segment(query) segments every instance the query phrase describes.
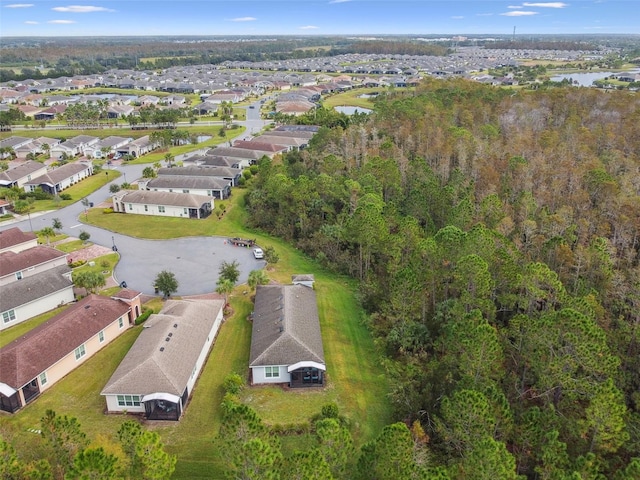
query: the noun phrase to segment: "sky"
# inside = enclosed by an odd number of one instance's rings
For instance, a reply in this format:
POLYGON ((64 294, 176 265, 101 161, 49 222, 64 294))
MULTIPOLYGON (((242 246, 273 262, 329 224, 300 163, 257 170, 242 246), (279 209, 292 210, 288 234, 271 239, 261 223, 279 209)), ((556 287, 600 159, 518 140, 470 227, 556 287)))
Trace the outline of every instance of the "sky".
POLYGON ((511 35, 515 26, 517 35, 554 34, 640 34, 640 0, 569 0, 565 2, 545 1, 457 0, 194 0, 72 0, 72 4, 57 0, 0 0, 0 37, 13 36, 111 36, 156 35, 353 35, 412 34, 434 35, 494 34, 511 35))

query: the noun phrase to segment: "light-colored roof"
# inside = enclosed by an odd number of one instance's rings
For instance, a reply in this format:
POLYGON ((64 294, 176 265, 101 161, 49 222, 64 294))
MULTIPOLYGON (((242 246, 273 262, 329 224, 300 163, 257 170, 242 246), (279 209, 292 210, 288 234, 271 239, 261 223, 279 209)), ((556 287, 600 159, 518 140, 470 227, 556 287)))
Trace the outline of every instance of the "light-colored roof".
POLYGON ((220 177, 206 176, 167 175, 163 175, 150 180, 147 184, 147 188, 166 188, 197 189, 220 190, 225 188, 230 184, 230 180, 225 180, 220 177))
POLYGON ((315 291, 309 287, 300 285, 266 285, 257 287, 255 301, 250 357, 250 366, 273 365, 289 365, 304 361, 310 361, 325 364, 315 291))
POLYGON ((80 301, 19 338, 0 349, 0 381, 16 389, 21 387, 32 380, 38 375, 73 351, 79 346, 96 335, 102 330, 129 311, 130 307, 122 301, 103 296, 91 294, 80 301))
POLYGON ((197 360, 206 342, 224 302, 220 300, 169 300, 160 313, 150 316, 136 341, 102 390, 101 395, 118 394, 136 394, 143 395, 159 392, 163 392, 181 396, 185 389, 197 360))
POLYGON ((207 154, 213 155, 224 156, 233 158, 252 159, 256 160, 261 158, 264 155, 254 150, 242 148, 218 146, 214 148, 207 151, 207 154))
POLYGON ((198 195, 183 193, 154 191, 140 190, 135 191, 130 191, 121 196, 117 196, 118 200, 124 203, 129 203, 153 205, 173 206, 193 208, 200 208, 203 204, 211 202, 215 198, 208 196, 198 195))
POLYGON ((87 170, 91 169, 91 165, 81 162, 75 162, 73 163, 69 163, 54 169, 42 175, 37 177, 26 183, 26 185, 37 185, 46 184, 54 186, 72 176, 87 170))
POLYGON ((33 173, 46 168, 44 165, 35 161, 29 160, 24 163, 15 167, 0 173, 0 184, 4 184, 14 182, 33 173))
POLYGON ((11 283, 2 287, 2 294, 0 294, 0 312, 4 312, 11 309, 16 308, 73 286, 73 282, 68 278, 71 270, 67 265, 62 265, 35 275, 29 276, 20 281, 11 283))
POLYGON ((228 177, 233 178, 236 176, 241 174, 241 169, 228 167, 224 167, 200 165, 201 166, 175 167, 170 168, 166 167, 160 168, 158 171, 158 176, 173 175, 198 176, 228 177))

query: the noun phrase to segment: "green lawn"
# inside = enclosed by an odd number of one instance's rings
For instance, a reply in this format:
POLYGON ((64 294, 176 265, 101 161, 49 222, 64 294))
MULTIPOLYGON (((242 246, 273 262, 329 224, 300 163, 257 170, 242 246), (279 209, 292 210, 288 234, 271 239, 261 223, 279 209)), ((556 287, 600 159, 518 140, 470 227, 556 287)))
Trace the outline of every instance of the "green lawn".
POLYGON ((56 249, 66 253, 69 253, 86 248, 94 244, 90 242, 84 242, 81 240, 73 240, 73 241, 62 243, 55 246, 56 249))
MULTIPOLYGON (((242 394, 243 399, 256 409, 265 422, 271 425, 307 422, 328 401, 336 401, 342 414, 350 419, 354 438, 357 446, 375 437, 384 425, 391 421, 391 410, 387 395, 388 383, 380 367, 372 338, 361 322, 362 311, 356 300, 354 281, 321 270, 313 261, 282 241, 246 228, 246 213, 243 208, 246 190, 236 190, 221 221, 214 216, 204 221, 115 214, 104 214, 100 209, 90 209, 88 222, 126 234, 146 238, 177 238, 187 231, 192 235, 229 235, 256 238, 262 245, 273 245, 280 257, 279 263, 268 268, 267 273, 272 280, 288 284, 293 273, 313 273, 315 277, 328 380, 326 387, 316 390, 286 391, 278 387, 247 387, 242 394)), ((206 479, 224 477, 223 463, 215 443, 221 420, 219 406, 223 395, 222 382, 227 373, 235 372, 247 377, 251 327, 247 317, 253 307, 250 295, 242 293, 248 288, 240 285, 230 299, 234 314, 223 323, 214 347, 197 383, 193 396, 180 422, 175 424, 146 424, 159 432, 168 451, 178 456, 175 479, 206 479)), ((19 434, 18 447, 26 448, 31 434, 25 430, 36 426, 47 407, 77 417, 90 438, 105 444, 112 441, 119 425, 126 417, 122 415, 104 415, 104 400, 98 394, 139 333, 137 326, 53 387, 35 402, 13 416, 6 416, 7 421, 19 434)), ((308 436, 289 437, 283 443, 287 452, 311 444, 308 436)))
POLYGON ((374 105, 370 98, 360 98, 359 96, 363 94, 372 93, 372 91, 385 91, 382 87, 378 89, 364 88, 355 89, 334 95, 328 96, 323 100, 323 107, 330 108, 337 106, 350 106, 373 109, 374 105))

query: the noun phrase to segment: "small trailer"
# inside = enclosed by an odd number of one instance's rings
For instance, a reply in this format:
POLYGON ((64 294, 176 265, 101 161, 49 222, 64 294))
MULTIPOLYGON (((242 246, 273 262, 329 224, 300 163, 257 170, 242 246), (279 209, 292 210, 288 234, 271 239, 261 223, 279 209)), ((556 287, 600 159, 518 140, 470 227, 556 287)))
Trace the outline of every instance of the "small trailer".
POLYGON ((255 239, 243 239, 238 237, 234 237, 229 239, 229 243, 234 246, 246 247, 248 248, 253 247, 256 243, 255 239))

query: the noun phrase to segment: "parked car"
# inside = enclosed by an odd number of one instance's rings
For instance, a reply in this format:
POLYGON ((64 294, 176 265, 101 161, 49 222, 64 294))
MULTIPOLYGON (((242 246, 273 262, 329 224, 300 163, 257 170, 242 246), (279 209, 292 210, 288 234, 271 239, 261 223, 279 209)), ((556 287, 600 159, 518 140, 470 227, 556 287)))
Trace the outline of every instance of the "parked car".
POLYGON ((264 253, 262 249, 260 248, 256 248, 254 249, 253 250, 253 254, 256 259, 263 259, 264 257, 264 253))

